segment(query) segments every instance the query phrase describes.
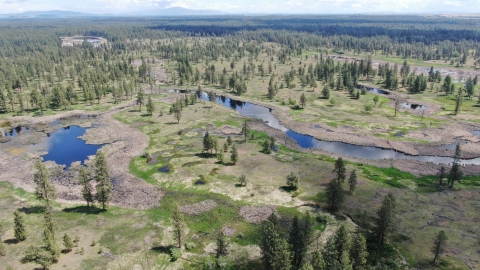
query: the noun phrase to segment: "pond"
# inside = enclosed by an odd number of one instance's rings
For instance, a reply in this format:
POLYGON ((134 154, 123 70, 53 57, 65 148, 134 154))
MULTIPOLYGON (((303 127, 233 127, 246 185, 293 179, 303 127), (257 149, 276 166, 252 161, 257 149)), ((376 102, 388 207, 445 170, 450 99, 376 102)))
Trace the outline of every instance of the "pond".
POLYGON ((375 88, 367 87, 360 85, 358 85, 357 88, 361 90, 361 89, 366 88, 368 92, 376 94, 390 95, 390 92, 380 89, 375 88))
MULTIPOLYGON (((223 96, 217 96, 215 102, 229 108, 237 111, 242 115, 262 120, 269 126, 285 132, 285 134, 294 140, 303 148, 310 148, 319 149, 333 153, 352 157, 378 160, 383 159, 404 159, 447 164, 453 162, 453 158, 448 157, 428 156, 412 156, 389 149, 384 149, 376 147, 355 145, 341 142, 334 142, 319 140, 311 136, 294 132, 283 126, 273 114, 271 109, 258 105, 246 102, 236 100, 223 96)), ((461 160, 462 164, 473 164, 480 165, 480 157, 475 159, 461 160)), ((196 94, 203 100, 208 101, 208 94, 204 92, 196 94)))
POLYGON ((76 126, 69 126, 58 129, 51 133, 47 133, 47 137, 46 141, 48 153, 42 157, 44 161, 53 161, 60 165, 70 166, 74 162, 79 161, 83 164, 86 159, 91 155, 95 155, 98 149, 104 145, 98 145, 88 144, 83 140, 78 137, 82 136, 86 132, 87 128, 76 126))
POLYGON ((406 109, 421 110, 427 109, 428 107, 424 105, 416 104, 411 104, 407 102, 404 102, 400 104, 402 108, 406 109))

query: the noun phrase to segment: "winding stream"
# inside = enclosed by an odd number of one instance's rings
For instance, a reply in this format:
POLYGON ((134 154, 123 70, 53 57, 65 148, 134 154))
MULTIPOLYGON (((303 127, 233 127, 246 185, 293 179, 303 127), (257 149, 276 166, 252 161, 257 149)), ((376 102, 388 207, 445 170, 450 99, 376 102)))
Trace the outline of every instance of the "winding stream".
MULTIPOLYGON (((341 142, 334 142, 319 140, 311 136, 294 132, 283 126, 273 114, 271 109, 258 105, 247 102, 238 101, 224 96, 217 96, 215 101, 223 106, 236 111, 245 116, 262 120, 269 126, 282 131, 288 136, 294 140, 303 148, 310 148, 319 149, 336 154, 353 157, 377 160, 386 159, 403 159, 446 164, 453 162, 453 158, 448 157, 428 156, 412 156, 389 149, 384 149, 376 147, 355 145, 341 142)), ((480 165, 480 158, 460 160, 462 164, 471 164, 480 165)), ((203 100, 209 101, 208 94, 204 92, 196 94, 203 100)))

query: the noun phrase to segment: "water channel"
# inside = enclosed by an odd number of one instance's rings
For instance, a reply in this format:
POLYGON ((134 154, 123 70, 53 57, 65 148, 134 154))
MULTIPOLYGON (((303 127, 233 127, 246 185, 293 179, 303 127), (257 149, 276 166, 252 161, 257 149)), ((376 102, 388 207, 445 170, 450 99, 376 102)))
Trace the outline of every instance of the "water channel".
MULTIPOLYGON (((446 164, 453 162, 453 159, 449 157, 429 156, 412 156, 389 149, 384 149, 376 147, 355 145, 341 142, 334 142, 319 140, 311 136, 294 132, 283 126, 273 114, 271 109, 258 105, 247 102, 238 101, 224 96, 216 96, 215 102, 233 110, 238 111, 241 115, 262 120, 269 126, 282 131, 288 136, 293 139, 303 148, 310 148, 319 149, 336 154, 353 157, 378 160, 385 159, 403 159, 446 164)), ((461 160, 462 164, 471 164, 480 165, 480 158, 461 160)), ((204 100, 208 101, 208 94, 204 92, 198 93, 197 91, 197 96, 204 100)), ((170 92, 186 93, 184 91, 174 90, 170 92)))

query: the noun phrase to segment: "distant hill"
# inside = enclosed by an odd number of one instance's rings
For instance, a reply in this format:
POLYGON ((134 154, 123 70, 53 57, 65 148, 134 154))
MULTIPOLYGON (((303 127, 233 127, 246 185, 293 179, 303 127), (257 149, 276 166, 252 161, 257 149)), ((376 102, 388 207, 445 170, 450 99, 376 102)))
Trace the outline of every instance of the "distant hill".
POLYGON ((78 12, 68 11, 56 10, 52 10, 50 11, 29 11, 21 13, 7 14, 0 14, 0 18, 65 18, 86 17, 91 17, 100 16, 98 15, 90 14, 78 12))
POLYGON ((194 16, 217 15, 222 15, 229 14, 224 12, 215 10, 199 10, 189 9, 178 7, 171 7, 173 8, 161 9, 157 9, 137 12, 133 13, 125 14, 91 14, 79 12, 57 10, 43 11, 29 11, 20 13, 4 14, 0 14, 0 19, 9 19, 34 18, 78 18, 95 17, 118 16, 122 17, 127 16, 150 16, 194 16))
POLYGON ((202 10, 198 10, 190 9, 179 7, 171 7, 173 8, 161 9, 154 10, 148 11, 143 11, 136 14, 134 15, 147 16, 192 16, 219 15, 223 15, 228 14, 228 13, 216 10, 207 10, 209 9, 202 10))

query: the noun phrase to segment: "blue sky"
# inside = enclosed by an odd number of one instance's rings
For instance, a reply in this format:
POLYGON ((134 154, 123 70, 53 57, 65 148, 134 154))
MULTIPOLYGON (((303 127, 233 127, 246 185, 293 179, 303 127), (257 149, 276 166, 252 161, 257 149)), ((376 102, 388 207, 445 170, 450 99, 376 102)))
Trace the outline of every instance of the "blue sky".
POLYGON ((212 9, 235 13, 239 12, 270 13, 319 13, 323 14, 342 13, 352 13, 383 12, 390 11, 402 13, 412 13, 447 12, 468 13, 475 12, 480 13, 480 0, 222 0, 108 0, 0 0, 0 13, 12 13, 39 10, 66 10, 100 14, 105 13, 117 14, 137 12, 144 10, 151 10, 155 8, 181 7, 195 9, 212 9))

